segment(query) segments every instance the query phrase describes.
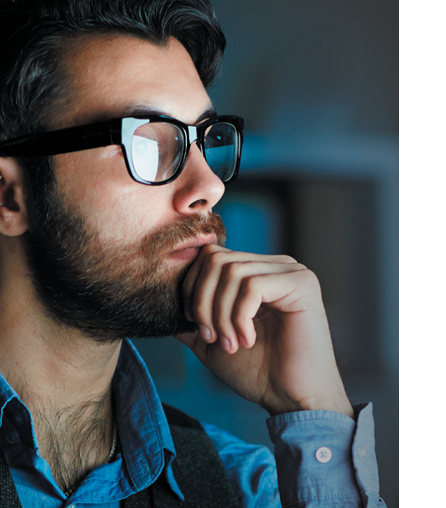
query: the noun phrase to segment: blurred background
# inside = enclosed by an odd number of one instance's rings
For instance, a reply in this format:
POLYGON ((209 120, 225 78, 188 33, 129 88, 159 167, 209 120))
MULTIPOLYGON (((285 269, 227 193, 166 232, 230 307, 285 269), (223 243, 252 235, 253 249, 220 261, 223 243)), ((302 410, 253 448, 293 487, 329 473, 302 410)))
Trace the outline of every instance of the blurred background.
MULTIPOLYGON (((320 279, 338 361, 351 403, 373 401, 376 426, 376 448, 380 473, 381 493, 389 508, 398 508, 398 1, 316 0, 307 1, 285 0, 212 0, 228 41, 221 78, 209 92, 219 113, 234 114, 245 117, 246 133, 240 177, 231 184, 217 210, 222 215, 228 230, 227 248, 268 254, 283 253, 291 255, 314 271, 320 279)), ((163 400, 207 422, 223 427, 249 442, 262 443, 272 448, 265 425, 266 412, 234 395, 187 350, 173 339, 135 342, 147 363, 163 400)))

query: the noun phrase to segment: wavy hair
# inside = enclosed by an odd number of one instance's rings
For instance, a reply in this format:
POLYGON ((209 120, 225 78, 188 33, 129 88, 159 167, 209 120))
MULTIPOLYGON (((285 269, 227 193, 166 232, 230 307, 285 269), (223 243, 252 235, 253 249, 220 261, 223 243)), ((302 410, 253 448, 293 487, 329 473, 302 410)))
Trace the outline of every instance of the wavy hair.
MULTIPOLYGON (((181 42, 190 55, 205 87, 209 87, 217 76, 226 41, 213 9, 208 0, 0 0, 0 93, 0 139, 10 139, 23 135, 45 131, 56 98, 67 88, 60 64, 66 42, 84 35, 124 34, 135 36, 164 47, 172 36, 181 42)), ((21 158, 20 162, 27 171, 33 196, 37 198, 54 178, 50 158, 21 158)))

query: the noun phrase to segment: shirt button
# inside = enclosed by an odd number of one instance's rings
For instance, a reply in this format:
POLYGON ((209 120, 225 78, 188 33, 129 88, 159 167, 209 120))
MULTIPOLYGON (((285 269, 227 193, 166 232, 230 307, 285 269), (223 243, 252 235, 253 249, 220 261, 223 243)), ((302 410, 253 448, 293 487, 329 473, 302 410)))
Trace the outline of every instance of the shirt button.
POLYGON ((321 463, 326 463, 330 461, 332 457, 332 453, 330 449, 326 447, 320 447, 316 452, 316 459, 321 463))
POLYGON ((12 432, 8 433, 7 438, 6 438, 8 443, 12 445, 18 443, 19 439, 20 439, 18 433, 14 431, 10 431, 12 432))
POLYGON ((16 425, 20 427, 21 426, 23 425, 23 419, 22 415, 18 412, 17 412, 13 414, 13 419, 16 425))
POLYGON ((366 459, 367 455, 367 452, 365 448, 361 446, 358 449, 358 456, 362 459, 366 459))

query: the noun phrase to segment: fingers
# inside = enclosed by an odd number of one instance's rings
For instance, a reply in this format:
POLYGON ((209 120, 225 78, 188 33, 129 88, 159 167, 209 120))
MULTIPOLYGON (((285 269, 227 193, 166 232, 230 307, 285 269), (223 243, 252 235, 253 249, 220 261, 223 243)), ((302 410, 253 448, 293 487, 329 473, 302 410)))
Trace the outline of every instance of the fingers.
POLYGON ((262 255, 243 252, 235 252, 217 245, 208 245, 203 247, 197 259, 192 266, 188 273, 183 285, 183 296, 185 304, 185 308, 186 314, 191 311, 192 299, 196 283, 204 267, 207 273, 213 272, 215 269, 218 273, 224 262, 262 261, 271 263, 292 264, 298 264, 295 260, 289 256, 283 255, 262 255))
POLYGON ((192 267, 183 286, 187 318, 196 322, 199 326, 202 339, 209 343, 219 340, 222 347, 227 353, 235 353, 240 346, 247 348, 252 347, 257 339, 253 320, 262 304, 284 298, 292 289, 288 275, 306 268, 287 256, 273 256, 255 255, 248 253, 234 252, 215 246, 209 246, 192 267))
MULTIPOLYGON (((286 264, 255 262, 234 262, 224 266, 215 293, 212 320, 216 333, 222 343, 223 348, 229 352, 236 352, 239 346, 247 348, 252 347, 256 340, 256 333, 253 320, 257 313, 262 303, 267 303, 265 296, 268 286, 278 284, 278 295, 283 296, 284 292, 283 283, 273 275, 284 275, 286 280, 289 274, 300 269, 297 264, 286 264)), ((204 312, 209 312, 207 307, 204 312)))

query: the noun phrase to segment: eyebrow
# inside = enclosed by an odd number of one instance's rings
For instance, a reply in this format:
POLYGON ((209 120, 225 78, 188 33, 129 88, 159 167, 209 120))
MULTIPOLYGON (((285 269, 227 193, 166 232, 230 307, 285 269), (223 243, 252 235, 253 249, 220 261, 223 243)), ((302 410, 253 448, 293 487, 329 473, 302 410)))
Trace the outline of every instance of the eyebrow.
MULTIPOLYGON (((125 110, 122 117, 130 117, 137 116, 144 117, 144 115, 152 115, 169 116, 165 112, 160 110, 156 108, 145 105, 137 105, 125 110)), ((196 120, 193 125, 197 125, 208 118, 210 118, 217 116, 217 113, 214 107, 212 105, 204 111, 196 120)))

